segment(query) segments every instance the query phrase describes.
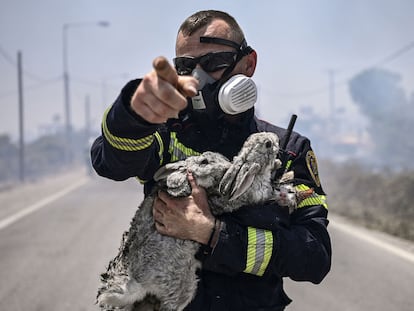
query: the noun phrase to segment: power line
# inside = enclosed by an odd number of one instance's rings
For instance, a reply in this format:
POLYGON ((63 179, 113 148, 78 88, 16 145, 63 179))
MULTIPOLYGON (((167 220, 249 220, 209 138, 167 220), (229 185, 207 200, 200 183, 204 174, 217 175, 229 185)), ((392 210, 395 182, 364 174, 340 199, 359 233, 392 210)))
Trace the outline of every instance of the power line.
MULTIPOLYGON (((367 66, 358 71, 364 70, 362 69, 372 68, 387 64, 393 61, 402 56, 414 48, 414 40, 406 45, 387 56, 370 66, 367 66)), ((307 97, 327 93, 331 87, 327 86, 325 87, 321 87, 313 89, 306 90, 294 92, 283 92, 277 93, 271 92, 275 95, 281 97, 289 97, 291 98, 296 97, 300 98, 303 97, 307 97)), ((334 83, 334 87, 346 85, 352 76, 334 83)))
POLYGON ((0 46, 0 53, 6 60, 6 61, 14 67, 17 67, 17 64, 11 56, 3 49, 1 45, 0 46))
MULTIPOLYGON (((15 61, 13 57, 8 53, 7 53, 5 49, 0 45, 0 55, 11 65, 15 68, 17 69, 18 67, 17 61, 15 61)), ((23 70, 24 75, 33 80, 40 82, 42 82, 50 80, 51 79, 46 79, 26 70, 23 70)))
POLYGON ((398 50, 386 57, 381 61, 376 64, 375 66, 383 65, 387 63, 389 63, 393 61, 409 51, 414 48, 414 41, 410 42, 410 43, 398 50))
MULTIPOLYGON (((60 76, 52 78, 51 78, 47 80, 43 80, 35 84, 30 85, 25 87, 25 90, 28 91, 38 89, 44 87, 48 85, 53 84, 62 80, 62 77, 60 76)), ((17 90, 11 90, 1 93, 0 94, 0 99, 17 94, 17 90)))
MULTIPOLYGON (((59 76, 47 79, 43 79, 34 84, 29 85, 25 86, 25 90, 29 91, 34 90, 53 84, 62 80, 62 76, 60 74, 59 76)), ((102 83, 96 82, 90 80, 86 80, 78 77, 74 79, 73 80, 79 84, 87 85, 96 88, 102 88, 102 83)), ((11 90, 0 93, 0 99, 8 97, 17 94, 17 89, 13 90, 11 90)), ((119 89, 118 85, 112 84, 107 84, 106 87, 110 87, 117 90, 119 89)))

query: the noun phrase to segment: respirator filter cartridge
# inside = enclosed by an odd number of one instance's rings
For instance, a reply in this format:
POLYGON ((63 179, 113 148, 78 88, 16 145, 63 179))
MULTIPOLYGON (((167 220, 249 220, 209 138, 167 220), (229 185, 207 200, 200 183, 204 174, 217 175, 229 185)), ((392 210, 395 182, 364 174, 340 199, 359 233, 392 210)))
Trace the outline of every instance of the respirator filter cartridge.
POLYGON ((238 114, 244 112, 253 107, 257 100, 257 89, 254 81, 250 78, 241 74, 239 74, 232 77, 222 85, 219 91, 218 97, 218 101, 220 106, 224 113, 232 115, 238 114))

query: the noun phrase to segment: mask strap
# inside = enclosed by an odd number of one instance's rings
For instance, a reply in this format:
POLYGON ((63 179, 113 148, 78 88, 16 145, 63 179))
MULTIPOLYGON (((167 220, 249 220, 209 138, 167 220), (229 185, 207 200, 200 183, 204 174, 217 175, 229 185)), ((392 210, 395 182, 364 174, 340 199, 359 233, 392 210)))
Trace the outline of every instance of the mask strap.
POLYGON ((234 48, 240 53, 244 56, 249 54, 254 50, 249 46, 248 46, 246 41, 244 38, 240 44, 239 44, 233 41, 227 39, 215 37, 209 37, 201 36, 200 39, 200 43, 209 43, 222 45, 229 46, 234 48))
POLYGON ((236 59, 233 64, 226 69, 223 74, 220 80, 224 81, 228 77, 242 57, 247 55, 253 52, 253 49, 249 46, 248 46, 246 41, 244 38, 240 44, 239 44, 233 41, 227 39, 215 37, 209 37, 201 36, 200 39, 200 43, 209 43, 223 45, 232 47, 236 49, 237 53, 237 55, 236 59))

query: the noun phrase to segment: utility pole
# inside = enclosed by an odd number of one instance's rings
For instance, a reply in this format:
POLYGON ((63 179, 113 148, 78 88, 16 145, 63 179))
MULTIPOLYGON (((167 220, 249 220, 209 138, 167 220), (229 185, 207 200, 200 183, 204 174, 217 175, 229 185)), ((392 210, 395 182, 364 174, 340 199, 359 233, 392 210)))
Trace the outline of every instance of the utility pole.
POLYGON ((70 86, 69 64, 68 57, 69 52, 68 43, 68 33, 69 29, 76 27, 84 27, 91 26, 108 27, 110 22, 104 21, 99 21, 97 22, 89 22, 67 23, 63 24, 62 29, 62 58, 63 72, 64 94, 64 104, 65 126, 65 160, 66 164, 71 164, 73 160, 72 139, 72 132, 73 130, 71 118, 71 109, 70 86))
POLYGON ((90 157, 90 140, 89 142, 91 135, 91 114, 90 109, 91 111, 90 99, 89 95, 86 95, 85 100, 85 130, 84 149, 85 147, 84 153, 85 163, 87 172, 91 177, 93 174, 93 170, 90 157))
POLYGON ((19 122, 19 178, 21 182, 24 182, 25 176, 25 169, 24 136, 24 121, 23 90, 22 59, 22 55, 21 51, 17 51, 18 73, 18 90, 19 122))
POLYGON ((332 130, 335 123, 335 77, 335 71, 331 69, 331 70, 328 71, 329 77, 329 100, 330 114, 329 119, 330 117, 330 122, 332 126, 332 130))
POLYGON ((330 135, 329 143, 329 147, 330 151, 333 155, 334 152, 334 148, 335 140, 338 136, 337 133, 337 126, 335 122, 335 109, 336 111, 335 104, 335 70, 331 69, 329 71, 328 69, 329 81, 329 123, 328 123, 330 135))
POLYGON ((90 131, 91 125, 91 119, 90 114, 91 116, 90 109, 90 100, 89 95, 86 95, 85 100, 85 133, 86 145, 91 135, 91 129, 90 131))
POLYGON ((70 97, 70 93, 68 65, 68 47, 67 36, 68 24, 64 24, 62 28, 63 64, 63 71, 64 93, 64 105, 65 127, 65 164, 70 164, 72 161, 72 129, 71 120, 70 97))

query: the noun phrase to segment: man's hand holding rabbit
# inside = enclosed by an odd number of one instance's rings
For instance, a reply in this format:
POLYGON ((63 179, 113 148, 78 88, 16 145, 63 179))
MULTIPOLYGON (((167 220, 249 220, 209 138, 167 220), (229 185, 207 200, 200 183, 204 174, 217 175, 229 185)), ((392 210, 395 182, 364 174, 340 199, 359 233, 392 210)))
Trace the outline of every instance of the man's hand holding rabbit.
POLYGON ((207 244, 214 225, 215 219, 211 212, 209 207, 205 190, 197 185, 192 173, 188 171, 188 177, 192 190, 191 195, 183 198, 173 198, 164 192, 160 191, 154 202, 153 211, 153 215, 157 231, 162 234, 182 239, 191 240, 204 244, 207 244))

